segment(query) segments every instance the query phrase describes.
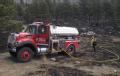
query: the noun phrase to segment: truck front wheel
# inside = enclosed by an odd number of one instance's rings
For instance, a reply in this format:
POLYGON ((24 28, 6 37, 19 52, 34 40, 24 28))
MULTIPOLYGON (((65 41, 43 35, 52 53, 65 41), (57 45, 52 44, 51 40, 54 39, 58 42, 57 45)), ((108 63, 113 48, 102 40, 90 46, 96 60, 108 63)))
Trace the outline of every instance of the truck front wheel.
POLYGON ((27 62, 31 60, 34 54, 32 50, 28 47, 24 47, 20 49, 17 54, 17 59, 21 62, 27 62))

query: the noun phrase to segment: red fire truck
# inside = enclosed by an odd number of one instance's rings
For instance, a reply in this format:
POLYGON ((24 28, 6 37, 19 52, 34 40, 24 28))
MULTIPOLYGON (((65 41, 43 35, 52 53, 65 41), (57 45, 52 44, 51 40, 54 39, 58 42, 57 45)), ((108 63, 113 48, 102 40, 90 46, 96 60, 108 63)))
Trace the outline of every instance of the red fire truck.
POLYGON ((30 61, 31 59, 34 55, 45 54, 49 53, 58 52, 66 50, 67 52, 71 54, 75 53, 78 48, 79 50, 79 33, 77 29, 73 27, 67 27, 59 26, 55 26, 55 25, 50 23, 46 24, 45 24, 42 22, 33 22, 33 23, 28 25, 26 29, 25 28, 24 32, 16 33, 11 33, 9 37, 8 36, 8 40, 7 44, 10 55, 17 58, 19 61, 24 62, 30 61))

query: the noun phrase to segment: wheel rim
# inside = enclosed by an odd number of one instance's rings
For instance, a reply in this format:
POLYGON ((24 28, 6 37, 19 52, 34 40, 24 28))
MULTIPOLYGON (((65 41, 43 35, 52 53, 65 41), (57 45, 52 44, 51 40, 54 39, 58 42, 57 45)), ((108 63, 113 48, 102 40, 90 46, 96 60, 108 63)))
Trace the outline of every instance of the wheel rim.
POLYGON ((26 50, 24 50, 21 54, 21 58, 25 61, 29 60, 30 58, 30 53, 26 50))

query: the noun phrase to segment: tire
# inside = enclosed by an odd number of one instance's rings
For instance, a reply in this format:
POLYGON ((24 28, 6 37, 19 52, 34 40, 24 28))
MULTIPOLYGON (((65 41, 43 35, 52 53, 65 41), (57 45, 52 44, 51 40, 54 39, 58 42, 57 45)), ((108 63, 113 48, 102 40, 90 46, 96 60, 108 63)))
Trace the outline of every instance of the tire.
POLYGON ((9 53, 12 57, 16 57, 18 55, 14 52, 9 51, 9 53))
POLYGON ((28 47, 24 47, 20 49, 17 54, 17 59, 21 62, 26 62, 30 61, 33 57, 34 56, 34 52, 28 47))
POLYGON ((75 46, 74 45, 70 45, 67 49, 67 51, 66 52, 71 55, 74 55, 76 51, 75 46))

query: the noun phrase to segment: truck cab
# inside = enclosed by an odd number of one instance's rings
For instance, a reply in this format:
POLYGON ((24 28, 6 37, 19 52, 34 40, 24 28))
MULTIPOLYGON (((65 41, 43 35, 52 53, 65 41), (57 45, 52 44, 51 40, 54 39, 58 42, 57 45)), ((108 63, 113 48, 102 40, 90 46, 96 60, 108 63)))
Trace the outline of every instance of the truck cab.
POLYGON ((79 36, 78 36, 79 34, 77 29, 75 28, 70 27, 66 27, 56 26, 52 24, 45 24, 42 22, 33 22, 33 23, 28 25, 26 29, 22 32, 18 33, 12 33, 9 35, 7 44, 10 55, 17 58, 20 62, 27 62, 31 60, 33 56, 38 55, 51 53, 56 52, 67 51, 69 53, 75 53, 75 52, 79 47, 79 36))

